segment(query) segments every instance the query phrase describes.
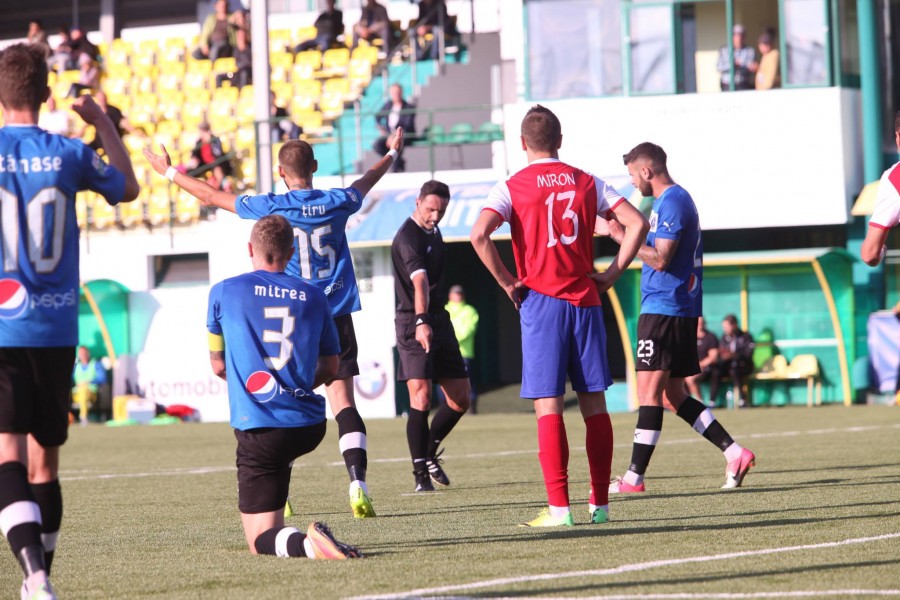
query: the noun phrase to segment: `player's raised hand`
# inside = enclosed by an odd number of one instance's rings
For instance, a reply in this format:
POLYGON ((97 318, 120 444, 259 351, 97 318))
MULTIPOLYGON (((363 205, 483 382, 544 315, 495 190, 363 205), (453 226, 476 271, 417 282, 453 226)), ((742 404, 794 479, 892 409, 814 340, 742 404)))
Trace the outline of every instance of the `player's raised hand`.
POLYGON ((164 145, 160 143, 161 155, 153 153, 149 146, 143 149, 143 153, 155 171, 163 176, 170 165, 171 167, 171 160, 164 145))
POLYGON ((74 100, 71 106, 73 111, 77 114, 87 123, 94 126, 101 118, 107 118, 105 113, 90 95, 81 95, 74 100))
POLYGON ((387 139, 387 145, 389 150, 395 150, 399 151, 402 150, 403 144, 403 130, 398 127, 391 136, 387 139))

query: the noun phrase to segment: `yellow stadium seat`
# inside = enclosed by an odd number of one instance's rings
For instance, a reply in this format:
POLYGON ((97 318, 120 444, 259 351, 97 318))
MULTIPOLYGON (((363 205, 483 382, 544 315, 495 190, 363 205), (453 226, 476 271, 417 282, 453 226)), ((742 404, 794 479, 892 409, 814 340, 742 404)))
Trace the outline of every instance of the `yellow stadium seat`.
POLYGON ((57 80, 57 72, 52 70, 48 72, 48 86, 52 88, 55 84, 57 80))
POLYGON ((147 219, 151 225, 157 226, 170 222, 172 209, 169 194, 168 185, 161 187, 153 188, 147 202, 147 219))
POLYGON ((147 139, 141 136, 133 134, 127 134, 123 136, 123 143, 130 154, 140 154, 145 146, 147 145, 147 139))
POLYGON ((323 94, 337 94, 345 99, 349 99, 351 92, 350 80, 338 77, 325 80, 323 87, 323 94))
POLYGON ((322 53, 317 50, 311 50, 297 53, 295 60, 295 64, 303 64, 310 65, 315 70, 319 70, 322 65, 322 53))
MULTIPOLYGON (((107 103, 119 108, 122 112, 127 114, 130 110, 132 103, 130 95, 121 94, 107 93, 107 103)), ((70 106, 70 102, 67 106, 70 106)))
POLYGON ((180 189, 176 196, 175 207, 175 212, 176 220, 181 223, 194 223, 198 221, 200 216, 200 200, 180 189))
POLYGON ((271 68, 282 67, 286 69, 290 69, 294 62, 294 58, 292 54, 288 52, 278 52, 270 54, 270 64, 271 68))
POLYGON ((115 207, 109 205, 102 196, 95 195, 92 205, 92 214, 91 223, 94 228, 99 229, 105 229, 115 224, 116 220, 116 212, 115 207))
POLYGON ((213 102, 220 101, 226 102, 234 105, 238 100, 239 96, 239 89, 234 87, 223 87, 221 88, 217 88, 213 90, 212 95, 213 102))
POLYGON ((321 68, 322 72, 334 75, 346 73, 350 58, 350 51, 347 47, 327 49, 322 56, 322 64, 321 68))
POLYGON ((219 137, 222 138, 223 146, 225 146, 225 136, 233 132, 238 128, 239 124, 237 119, 230 115, 219 115, 211 114, 209 117, 209 123, 213 132, 219 137))
POLYGON ((309 98, 319 98, 322 94, 322 84, 316 80, 302 80, 300 81, 295 81, 293 85, 293 90, 295 95, 308 97, 309 98))
POLYGON ((239 95, 240 99, 250 98, 252 99, 254 95, 254 88, 252 84, 248 84, 240 88, 239 95))
POLYGON ((182 81, 185 76, 172 73, 163 73, 157 80, 157 92, 161 94, 166 94, 175 91, 180 91, 182 81))
POLYGON ((322 113, 311 111, 313 112, 306 112, 298 113, 293 116, 293 120, 302 128, 304 133, 310 133, 314 134, 323 128, 323 117, 322 113))
POLYGON ((124 226, 129 227, 141 224, 144 220, 144 206, 143 199, 140 197, 130 202, 119 203, 120 221, 124 226))
POLYGON ((130 79, 126 78, 107 77, 104 82, 102 87, 108 96, 108 101, 110 96, 115 95, 124 95, 129 93, 130 87, 130 79))
POLYGON ((234 72, 237 70, 236 59, 232 57, 225 57, 221 58, 218 58, 213 65, 212 72, 217 73, 223 73, 234 72))
POLYGON ((84 192, 78 194, 76 197, 76 202, 75 206, 77 223, 80 228, 84 228, 87 224, 88 220, 88 198, 89 194, 94 194, 91 192, 84 192))
POLYGON ((106 67, 114 65, 128 66, 130 58, 130 49, 126 46, 120 44, 117 47, 116 42, 121 40, 117 39, 104 57, 106 67))
POLYGON ((315 76, 315 70, 311 64, 295 64, 292 69, 291 74, 291 81, 296 83, 297 82, 305 80, 312 80, 315 76))
POLYGON ((302 96, 296 96, 291 99, 290 110, 290 114, 293 115, 296 113, 309 112, 314 112, 316 102, 313 98, 302 96))
POLYGON ((341 115, 344 110, 344 101, 343 96, 339 94, 330 93, 328 94, 323 94, 319 102, 320 110, 325 117, 329 119, 333 119, 341 115))
POLYGON ((255 119, 255 109, 252 100, 241 99, 236 106, 236 116, 239 123, 244 124, 252 124, 255 119))
POLYGON ((154 78, 150 76, 135 76, 132 80, 130 88, 132 94, 153 94, 155 91, 155 85, 156 83, 154 78))
POLYGON ((352 51, 351 60, 363 60, 372 65, 376 64, 378 60, 378 49, 373 46, 367 46, 359 45, 352 51))
POLYGON ((180 117, 182 108, 184 104, 184 98, 182 94, 178 92, 170 92, 161 96, 157 109, 157 115, 160 120, 165 121, 177 121, 180 117))
POLYGON ((256 141, 255 127, 248 125, 240 126, 235 133, 235 149, 243 153, 246 153, 250 155, 255 155, 256 141))
POLYGON ((298 29, 295 39, 297 43, 311 40, 315 38, 317 34, 316 26, 306 26, 298 29))
POLYGON ((184 127, 196 129, 199 124, 206 119, 206 114, 208 106, 208 98, 206 104, 192 99, 188 95, 188 100, 183 106, 181 112, 181 119, 184 127))
POLYGON ((149 41, 144 41, 140 43, 140 48, 131 57, 131 65, 134 70, 155 68, 156 60, 156 44, 155 40, 152 40, 153 45, 152 49, 144 49, 145 44, 149 41))
POLYGON ((271 89, 275 94, 277 104, 282 106, 289 102, 294 95, 293 89, 291 85, 292 84, 272 82, 271 89))

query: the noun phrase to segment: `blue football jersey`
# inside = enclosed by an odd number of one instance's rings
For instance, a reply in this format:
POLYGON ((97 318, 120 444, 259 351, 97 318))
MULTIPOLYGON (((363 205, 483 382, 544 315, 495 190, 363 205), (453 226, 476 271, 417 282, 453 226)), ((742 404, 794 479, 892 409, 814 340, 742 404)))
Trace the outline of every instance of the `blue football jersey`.
POLYGON ((316 424, 325 419, 325 399, 312 391, 318 357, 339 354, 340 348, 337 332, 325 294, 314 286, 284 273, 256 271, 227 279, 213 286, 210 290, 207 323, 208 332, 224 336, 231 427, 242 430, 264 427, 298 427, 316 424))
POLYGON ((246 219, 257 219, 270 214, 278 214, 286 218, 294 229, 294 254, 286 269, 287 273, 311 282, 325 292, 335 317, 360 310, 359 293, 345 231, 348 218, 360 209, 362 202, 361 194, 353 188, 324 190, 292 190, 285 194, 273 194, 237 197, 235 210, 239 216, 246 219))
POLYGON ((699 317, 702 313, 702 274, 703 246, 698 211, 689 193, 680 186, 675 185, 666 189, 654 202, 650 219, 650 229, 646 239, 647 245, 654 246, 657 238, 678 240, 676 251, 667 269, 659 272, 644 264, 641 282, 642 296, 641 313, 686 317, 699 317))
POLYGON ((0 249, 3 273, 0 277, 0 347, 50 347, 73 346, 78 343, 79 263, 79 233, 75 208, 76 192, 89 189, 102 194, 111 205, 123 200, 125 188, 124 175, 104 162, 95 152, 80 141, 49 133, 36 126, 7 126, 0 129, 0 249))

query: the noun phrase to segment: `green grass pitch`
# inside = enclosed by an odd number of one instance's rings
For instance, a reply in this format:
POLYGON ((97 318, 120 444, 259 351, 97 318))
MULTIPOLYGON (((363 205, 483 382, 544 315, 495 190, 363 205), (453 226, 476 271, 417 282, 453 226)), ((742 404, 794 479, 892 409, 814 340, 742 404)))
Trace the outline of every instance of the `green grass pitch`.
MULTIPOLYGON (((358 545, 368 556, 363 560, 334 562, 251 556, 246 549, 237 514, 233 434, 226 424, 183 424, 165 427, 74 427, 63 453, 62 474, 65 514, 52 578, 61 598, 230 598, 469 597, 494 598, 507 596, 661 598, 821 596, 871 598, 876 590, 900 596, 900 408, 880 406, 718 410, 716 415, 735 438, 757 454, 758 461, 740 490, 723 491, 723 455, 671 413, 647 475, 648 494, 612 498, 610 524, 587 525, 588 478, 582 421, 576 409, 566 413, 570 446, 570 492, 577 527, 533 530, 515 526, 535 516, 546 500, 537 459, 534 417, 526 412, 466 416, 446 442, 445 467, 453 485, 436 493, 414 495, 403 420, 369 420, 369 483, 378 518, 354 521, 347 500, 347 476, 338 452, 334 423, 321 447, 294 466, 290 500, 299 514, 288 521, 302 529, 312 520, 325 520, 340 539, 358 545)), ((613 415, 616 442, 614 473, 621 474, 628 465, 635 415, 613 415)), ((17 598, 21 574, 10 552, 4 551, 0 560, 0 598, 17 598)))

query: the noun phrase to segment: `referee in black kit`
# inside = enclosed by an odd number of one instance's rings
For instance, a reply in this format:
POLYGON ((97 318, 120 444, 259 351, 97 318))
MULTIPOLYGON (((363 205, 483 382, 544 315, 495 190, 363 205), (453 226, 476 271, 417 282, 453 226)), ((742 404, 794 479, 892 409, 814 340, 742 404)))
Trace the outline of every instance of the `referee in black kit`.
POLYGON ((447 299, 443 284, 445 247, 438 225, 448 206, 450 195, 448 185, 431 179, 422 186, 413 215, 403 223, 393 240, 391 254, 395 278, 396 313, 395 324, 399 356, 398 381, 405 381, 409 390, 410 402, 407 435, 414 471, 417 492, 434 491, 433 483, 446 487, 451 482, 442 468, 438 448, 469 407, 469 380, 450 318, 444 307, 447 299), (448 401, 439 407, 429 427, 428 416, 431 403, 431 390, 434 379, 439 383, 448 401))

